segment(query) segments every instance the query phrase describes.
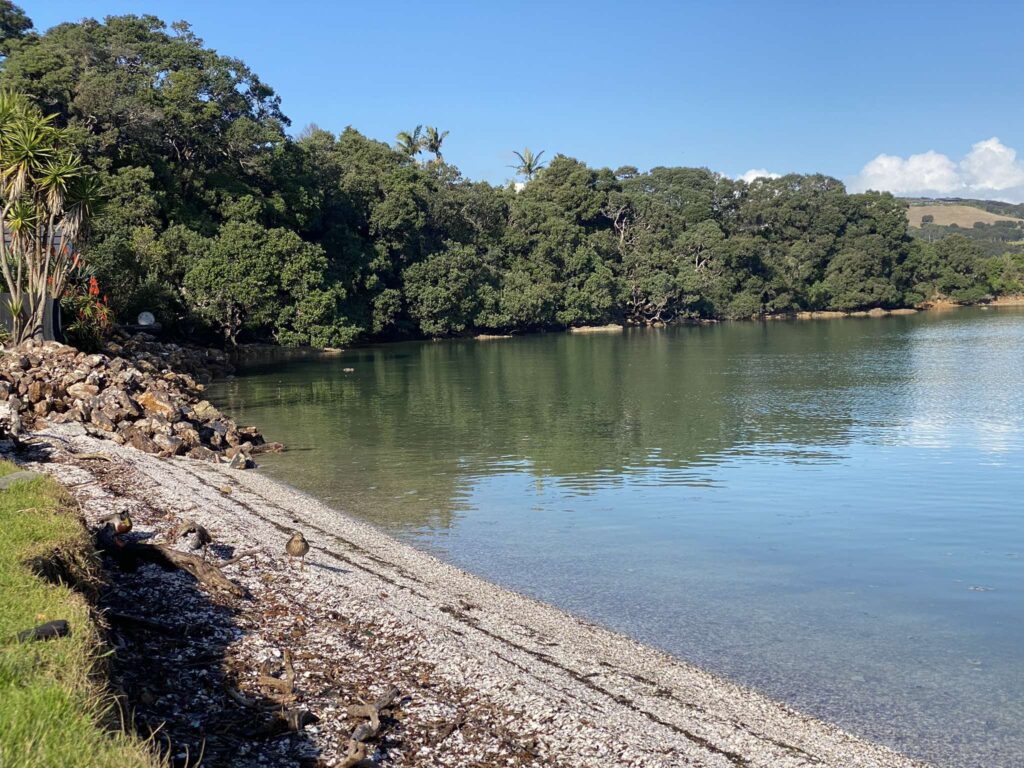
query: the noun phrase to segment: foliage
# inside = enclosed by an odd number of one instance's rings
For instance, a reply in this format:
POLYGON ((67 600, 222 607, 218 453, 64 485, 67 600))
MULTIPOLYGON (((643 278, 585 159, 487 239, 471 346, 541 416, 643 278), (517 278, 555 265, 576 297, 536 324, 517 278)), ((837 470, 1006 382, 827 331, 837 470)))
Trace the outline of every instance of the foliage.
POLYGON ((15 5, 9 0, 0 0, 0 55, 6 56, 10 50, 9 41, 24 38, 33 26, 31 21, 21 8, 15 5))
POLYGON ((242 330, 269 328, 280 341, 309 344, 314 338, 327 345, 339 342, 325 326, 330 316, 331 296, 321 288, 327 264, 322 250, 319 246, 305 242, 293 232, 282 228, 267 229, 252 221, 228 221, 215 237, 190 243, 183 285, 185 295, 193 312, 200 318, 219 330, 227 341, 235 345, 242 330))
POLYGON ((337 345, 365 339, 518 331, 623 321, 645 324, 696 318, 738 318, 806 310, 893 307, 941 297, 976 301, 1017 283, 1012 267, 998 268, 958 242, 945 245, 908 234, 905 203, 886 194, 849 195, 838 180, 815 174, 742 182, 700 168, 596 169, 561 154, 544 163, 544 152, 516 151, 515 171, 529 182, 518 190, 466 180, 441 154, 447 131, 424 125, 400 134, 395 148, 349 128, 337 135, 312 125, 291 139, 275 93, 240 61, 211 51, 183 22, 169 27, 153 16, 123 16, 59 25, 42 34, 14 34, 0 69, 0 84, 32 96, 99 174, 110 205, 95 222, 84 252, 109 296, 111 311, 128 316, 149 309, 169 328, 235 343, 246 339, 291 344, 337 345), (428 164, 416 160, 425 151, 434 156, 428 164))
POLYGON ((1024 254, 1015 253, 987 258, 984 268, 994 293, 1002 295, 1024 295, 1024 254))
POLYGON ((396 149, 414 159, 424 148, 426 140, 422 134, 423 125, 417 125, 412 132, 403 131, 397 134, 396 139, 396 149))
POLYGON ((529 148, 525 148, 523 152, 513 151, 519 162, 511 166, 518 175, 522 175, 528 180, 532 180, 537 173, 545 166, 540 157, 544 154, 543 150, 535 155, 529 148))
POLYGON ((427 126, 425 136, 423 140, 423 148, 435 156, 434 163, 443 163, 443 158, 441 149, 444 139, 448 136, 449 131, 440 131, 435 127, 427 126))
POLYGON ((74 282, 67 287, 61 299, 61 305, 64 316, 72 319, 64 329, 70 344, 84 351, 98 351, 114 326, 114 316, 109 306, 107 296, 102 294, 95 276, 90 276, 86 282, 74 282))
POLYGON ((0 90, 0 266, 9 296, 8 308, 13 319, 13 338, 17 342, 40 336, 50 298, 61 295, 76 256, 75 251, 86 234, 88 222, 99 202, 98 182, 71 146, 67 131, 54 126, 52 116, 44 116, 34 104, 22 94, 0 90))

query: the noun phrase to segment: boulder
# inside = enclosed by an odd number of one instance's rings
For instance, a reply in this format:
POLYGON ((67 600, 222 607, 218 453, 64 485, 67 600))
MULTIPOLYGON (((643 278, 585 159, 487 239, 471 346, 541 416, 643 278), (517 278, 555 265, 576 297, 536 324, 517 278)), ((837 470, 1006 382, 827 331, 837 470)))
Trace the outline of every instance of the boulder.
POLYGON ((99 408, 94 408, 90 415, 90 422, 101 430, 108 432, 114 432, 116 428, 114 421, 109 417, 99 408))
POLYGON ((67 388, 67 393, 71 398, 84 400, 99 394, 99 387, 95 385, 81 382, 75 383, 67 388))
POLYGON ((161 448, 163 452, 175 455, 182 452, 184 444, 181 438, 169 434, 155 433, 152 438, 153 442, 161 448))
POLYGON ((136 397, 137 404, 142 407, 147 414, 157 414, 169 419, 173 417, 177 420, 176 418, 179 414, 179 410, 174 404, 167 392, 160 391, 149 390, 136 397))
POLYGON ((254 466, 252 461, 242 453, 238 451, 230 460, 228 466, 231 469, 237 469, 241 470, 250 468, 254 466))
POLYGON ((203 422, 207 422, 223 418, 222 413, 206 400, 201 400, 192 407, 192 411, 195 419, 203 422))
POLYGON ((253 446, 250 452, 252 455, 256 455, 264 453, 282 453, 285 449, 284 444, 279 442, 266 442, 253 446))
POLYGON ((221 463, 221 454, 203 446, 198 446, 188 451, 187 455, 189 458, 206 461, 213 463, 221 463))
POLYGON ((137 449, 148 453, 157 454, 161 452, 162 448, 152 439, 139 429, 134 427, 130 427, 124 431, 123 436, 126 444, 137 449))

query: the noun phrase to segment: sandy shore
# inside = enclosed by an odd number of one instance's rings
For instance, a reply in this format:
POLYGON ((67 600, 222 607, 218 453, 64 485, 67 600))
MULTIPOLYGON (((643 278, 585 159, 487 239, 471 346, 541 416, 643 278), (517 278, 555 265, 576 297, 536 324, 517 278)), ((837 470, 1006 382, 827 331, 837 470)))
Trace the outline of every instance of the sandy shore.
MULTIPOLYGON (((295 658, 298 700, 321 719, 297 745, 280 742, 281 764, 341 765, 354 722, 344 709, 354 695, 375 696, 394 685, 403 693, 402 718, 376 755, 380 765, 686 766, 772 768, 831 766, 838 768, 903 768, 922 765, 624 637, 458 570, 255 471, 235 471, 185 458, 163 459, 55 427, 44 434, 60 435, 49 458, 34 465, 68 484, 92 525, 116 509, 131 509, 138 535, 164 541, 182 516, 196 519, 211 530, 224 555, 256 549, 258 554, 226 567, 223 573, 250 592, 229 606, 239 628, 228 647, 235 683, 244 695, 256 690, 261 669, 287 649, 295 658), (312 546, 304 573, 288 563, 282 548, 292 528, 302 529, 312 546), (114 461, 76 458, 74 454, 108 454, 114 461)), ((245 764, 246 746, 239 751, 237 764, 245 764)), ((262 755, 251 764, 275 764, 262 755)))

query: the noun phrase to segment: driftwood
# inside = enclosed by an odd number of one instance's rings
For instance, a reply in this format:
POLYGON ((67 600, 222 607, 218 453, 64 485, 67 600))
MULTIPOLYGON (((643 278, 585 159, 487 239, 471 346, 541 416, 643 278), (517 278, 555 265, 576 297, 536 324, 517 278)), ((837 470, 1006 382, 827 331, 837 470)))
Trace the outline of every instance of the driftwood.
POLYGON ((251 709, 260 709, 260 704, 256 701, 250 699, 246 697, 239 691, 229 685, 225 686, 225 691, 231 699, 243 707, 251 709))
POLYGON ((320 718, 308 710, 300 707, 290 708, 283 708, 278 702, 263 702, 249 698, 228 684, 225 689, 228 696, 238 704, 248 709, 263 713, 264 717, 269 716, 247 731, 249 736, 259 738, 268 738, 292 732, 299 732, 307 725, 319 722, 320 718))
POLYGON ((269 674, 269 664, 264 664, 256 684, 277 689, 283 693, 271 701, 250 699, 231 686, 226 686, 226 691, 230 698, 242 706, 263 713, 263 718, 248 731, 249 735, 256 738, 271 738, 287 733, 297 733, 307 725, 319 722, 319 717, 303 707, 291 707, 285 706, 295 700, 294 691, 295 672, 290 651, 286 649, 284 653, 283 675, 280 679, 269 674))
POLYGON ((213 588, 222 590, 236 596, 244 596, 245 590, 225 577, 219 568, 208 564, 197 556, 185 553, 163 545, 153 545, 133 542, 130 546, 141 548, 143 556, 150 561, 162 565, 169 562, 173 566, 188 572, 201 583, 213 588))
POLYGON ((104 453, 74 453, 71 455, 75 458, 85 460, 99 460, 114 463, 115 459, 109 455, 104 453))
POLYGON ((274 688, 280 691, 284 696, 289 697, 294 693, 295 673, 290 650, 284 650, 284 668, 282 677, 278 678, 267 673, 267 665, 264 665, 264 673, 258 678, 257 683, 264 686, 274 688))
POLYGON ((372 765, 371 761, 367 759, 367 749, 365 744, 350 739, 345 757, 339 765, 342 768, 359 768, 372 765))
POLYGON ((241 553, 225 561, 220 562, 217 567, 222 569, 227 566, 234 564, 246 557, 254 556, 260 553, 261 549, 252 549, 241 553))
POLYGON ((348 714, 354 717, 367 717, 370 722, 362 723, 355 728, 350 738, 345 759, 340 763, 341 768, 354 768, 369 764, 367 757, 368 748, 365 742, 376 737, 380 734, 382 726, 381 715, 395 707, 400 695, 399 689, 392 687, 370 704, 362 703, 355 705, 350 705, 347 710, 348 714))
POLYGON ((232 595, 240 597, 245 595, 245 590, 225 577, 219 568, 205 562, 199 557, 176 550, 168 546, 134 541, 120 542, 109 529, 104 528, 97 535, 97 542, 101 551, 112 556, 121 568, 132 571, 140 562, 154 563, 167 570, 179 569, 188 572, 198 581, 208 587, 227 592, 232 595))

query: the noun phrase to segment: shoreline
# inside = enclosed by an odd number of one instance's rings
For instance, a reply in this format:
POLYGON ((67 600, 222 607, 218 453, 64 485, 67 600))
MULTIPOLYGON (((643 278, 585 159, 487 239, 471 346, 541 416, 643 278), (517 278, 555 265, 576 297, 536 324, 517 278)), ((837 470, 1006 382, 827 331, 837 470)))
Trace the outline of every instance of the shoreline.
POLYGON ((929 312, 944 313, 954 310, 977 308, 1024 307, 1024 295, 1006 295, 997 297, 991 301, 967 304, 938 300, 914 307, 879 308, 852 311, 822 310, 767 314, 738 318, 700 318, 680 319, 665 323, 644 324, 628 322, 589 326, 572 326, 523 332, 496 333, 474 332, 466 334, 433 338, 414 338, 364 341, 342 348, 285 347, 262 343, 242 344, 233 351, 232 356, 238 363, 247 364, 295 359, 299 360, 335 358, 347 352, 395 344, 418 343, 433 341, 497 341, 545 334, 588 335, 612 334, 637 329, 662 329, 675 326, 703 326, 737 322, 759 322, 766 323, 792 321, 880 318, 906 316, 929 312))
MULTIPOLYGON (((392 683, 409 697, 399 749, 385 751, 381 765, 462 765, 487 758, 495 765, 591 766, 596 765, 675 766, 920 768, 923 764, 866 741, 632 639, 469 574, 264 475, 181 458, 162 458, 56 426, 34 436, 55 446, 50 461, 31 465, 65 483, 80 503, 91 527, 115 505, 132 506, 138 531, 159 541, 183 516, 199 518, 219 543, 237 552, 256 550, 255 560, 227 566, 224 574, 251 591, 250 604, 235 607, 244 614, 264 600, 282 604, 286 613, 302 612, 302 640, 291 641, 300 681, 299 697, 321 720, 306 736, 327 764, 344 758, 344 737, 353 724, 327 694, 316 670, 358 657, 356 677, 372 670, 371 696, 392 683), (302 529, 312 546, 305 572, 287 568, 282 547, 292 528, 302 529), (337 644, 337 624, 372 626, 376 652, 337 644), (110 455, 112 463, 75 459, 73 453, 110 455), (490 716, 500 727, 472 722, 490 716), (446 719, 456 725, 444 735, 446 719)), ((281 615, 273 621, 255 619, 232 647, 232 659, 253 673, 239 675, 238 686, 245 696, 281 636, 281 615)))

